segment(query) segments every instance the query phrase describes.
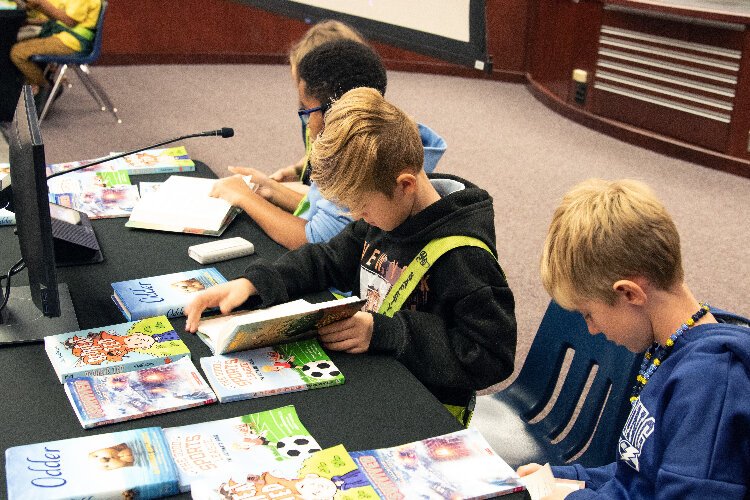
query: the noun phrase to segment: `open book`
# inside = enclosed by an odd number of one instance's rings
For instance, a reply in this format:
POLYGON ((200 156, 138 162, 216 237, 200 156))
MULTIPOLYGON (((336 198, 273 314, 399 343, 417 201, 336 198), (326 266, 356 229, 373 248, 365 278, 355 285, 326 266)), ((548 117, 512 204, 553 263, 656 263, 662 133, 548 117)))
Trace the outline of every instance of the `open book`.
POLYGON ((216 180, 172 175, 156 191, 143 196, 133 209, 126 227, 219 236, 240 211, 224 200, 208 196, 216 180))
POLYGON ((198 335, 209 347, 214 354, 220 354, 285 343, 314 336, 318 328, 352 316, 365 305, 365 300, 354 296, 346 298, 312 304, 302 299, 259 310, 242 312, 210 318, 199 322, 198 335))

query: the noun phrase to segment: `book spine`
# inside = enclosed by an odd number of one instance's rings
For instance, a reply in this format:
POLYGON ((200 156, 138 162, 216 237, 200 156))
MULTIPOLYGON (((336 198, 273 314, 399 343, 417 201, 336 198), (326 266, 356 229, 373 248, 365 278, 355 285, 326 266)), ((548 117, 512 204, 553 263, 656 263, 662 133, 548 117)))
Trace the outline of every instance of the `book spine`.
POLYGON ((133 168, 127 169, 129 175, 155 174, 164 173, 187 172, 195 171, 195 165, 190 166, 186 165, 184 166, 176 165, 174 166, 152 167, 137 168, 133 168))
POLYGON ((170 363, 185 356, 190 357, 190 353, 177 353, 164 357, 154 357, 150 359, 112 364, 95 368, 85 369, 74 369, 66 371, 63 375, 62 380, 63 382, 70 379, 85 377, 117 374, 159 366, 166 364, 168 358, 170 363))
POLYGON ((152 410, 130 415, 126 415, 119 417, 107 419, 86 419, 85 421, 79 417, 83 428, 88 429, 121 422, 138 419, 171 412, 207 405, 215 403, 218 399, 212 398, 206 400, 189 403, 183 405, 152 410))
POLYGON ((315 389, 336 386, 341 385, 345 382, 345 378, 341 376, 341 378, 312 382, 308 384, 308 389, 315 389))

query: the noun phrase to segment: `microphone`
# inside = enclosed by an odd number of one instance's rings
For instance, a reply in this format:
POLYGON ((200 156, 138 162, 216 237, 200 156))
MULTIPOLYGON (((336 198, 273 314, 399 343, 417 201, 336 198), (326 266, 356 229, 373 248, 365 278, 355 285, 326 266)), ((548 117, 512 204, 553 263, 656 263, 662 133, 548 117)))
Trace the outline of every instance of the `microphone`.
POLYGON ((47 179, 79 170, 136 153, 149 149, 153 149, 168 144, 182 140, 195 137, 214 137, 229 138, 234 136, 234 129, 225 127, 220 129, 185 135, 171 139, 155 144, 147 146, 130 151, 113 155, 98 159, 76 167, 49 175, 47 179))

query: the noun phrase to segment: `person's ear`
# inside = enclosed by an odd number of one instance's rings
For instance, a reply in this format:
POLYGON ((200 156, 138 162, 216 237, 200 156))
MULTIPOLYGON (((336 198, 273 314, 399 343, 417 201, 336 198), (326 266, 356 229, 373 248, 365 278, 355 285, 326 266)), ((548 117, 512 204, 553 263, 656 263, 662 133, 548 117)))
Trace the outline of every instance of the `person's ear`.
POLYGON ((628 303, 632 305, 641 306, 645 304, 647 297, 646 291, 641 284, 631 280, 619 280, 614 283, 612 287, 617 296, 623 298, 628 303))
POLYGON ((406 194, 413 194, 416 190, 417 180, 415 175, 411 173, 404 172, 397 177, 396 182, 397 187, 400 187, 402 191, 406 194))

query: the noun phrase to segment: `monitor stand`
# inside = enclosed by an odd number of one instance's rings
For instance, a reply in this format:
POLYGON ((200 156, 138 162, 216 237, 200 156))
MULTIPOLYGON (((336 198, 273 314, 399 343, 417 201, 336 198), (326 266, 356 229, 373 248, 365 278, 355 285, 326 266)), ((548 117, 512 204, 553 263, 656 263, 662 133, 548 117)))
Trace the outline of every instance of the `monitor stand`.
POLYGON ((70 293, 67 284, 59 283, 58 288, 61 316, 52 318, 45 317, 32 301, 29 286, 16 286, 10 288, 9 300, 6 308, 1 311, 0 326, 0 344, 9 344, 41 341, 46 336, 62 333, 77 331, 79 327, 73 306, 70 293))
MULTIPOLYGON (((56 266, 60 267, 95 263, 102 262, 104 258, 91 223, 87 215, 81 211, 76 213, 80 223, 74 224, 59 218, 51 211, 51 220, 56 266)), ((63 207, 55 206, 58 210, 63 207)))

